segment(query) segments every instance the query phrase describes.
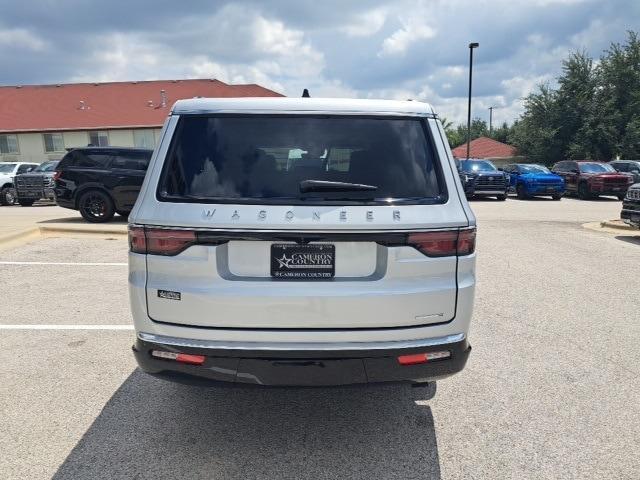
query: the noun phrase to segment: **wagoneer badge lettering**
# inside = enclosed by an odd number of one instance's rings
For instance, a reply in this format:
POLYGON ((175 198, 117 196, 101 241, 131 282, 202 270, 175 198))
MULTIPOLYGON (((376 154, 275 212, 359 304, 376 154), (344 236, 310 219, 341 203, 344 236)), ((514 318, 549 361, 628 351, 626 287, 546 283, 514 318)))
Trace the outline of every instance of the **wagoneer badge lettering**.
MULTIPOLYGON (((205 219, 213 219, 218 209, 203 209, 202 214, 205 219)), ((375 212, 371 210, 367 210, 364 215, 366 221, 373 221, 374 219, 375 212)), ((257 214, 257 219, 263 221, 267 219, 267 210, 259 210, 257 214)), ((343 222, 348 221, 348 212, 342 209, 339 213, 339 220, 343 222)), ((292 210, 288 210, 284 216, 287 221, 291 221, 295 219, 295 214, 292 210)), ((394 221, 401 221, 401 214, 399 210, 393 210, 392 217, 394 221)), ((317 221, 323 220, 322 219, 321 213, 317 211, 312 211, 312 220, 317 221)), ((238 220, 241 218, 238 210, 235 209, 231 217, 232 220, 238 220)))

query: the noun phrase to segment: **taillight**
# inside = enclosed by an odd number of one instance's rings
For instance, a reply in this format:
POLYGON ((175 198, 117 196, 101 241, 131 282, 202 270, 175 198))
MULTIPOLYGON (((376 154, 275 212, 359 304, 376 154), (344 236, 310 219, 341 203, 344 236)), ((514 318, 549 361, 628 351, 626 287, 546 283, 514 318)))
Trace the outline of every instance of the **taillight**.
POLYGON ((55 171, 52 177, 52 178, 54 182, 58 180, 60 177, 62 173, 61 171, 55 171))
POLYGON ((186 364, 195 365, 201 365, 206 361, 206 357, 202 355, 189 354, 181 353, 171 352, 160 350, 152 350, 150 354, 154 357, 169 360, 173 360, 177 362, 186 364))
POLYGON ((458 238, 457 253, 459 255, 469 255, 475 251, 476 229, 472 228, 473 229, 460 230, 458 238))
POLYGON ((451 351, 436 351, 434 352, 421 353, 415 354, 403 355, 398 357, 399 364, 404 366, 411 365, 423 364, 432 361, 445 359, 451 356, 451 351))
POLYGON ((146 244, 146 240, 145 236, 144 227, 129 226, 128 233, 130 252, 146 254, 147 253, 146 244))
POLYGON ((161 229, 157 228, 148 228, 136 226, 129 226, 129 239, 130 251, 136 253, 144 253, 148 254, 170 256, 177 255, 188 247, 196 242, 196 232, 189 230, 161 229))
POLYGON ((470 229, 424 232, 408 234, 408 244, 419 250, 424 254, 431 257, 439 257, 461 255, 468 255, 474 252, 475 248, 475 228, 470 229))
POLYGON ((147 253, 150 254, 171 256, 176 255, 181 252, 196 241, 196 235, 194 231, 186 230, 158 229, 145 229, 146 239, 147 253))

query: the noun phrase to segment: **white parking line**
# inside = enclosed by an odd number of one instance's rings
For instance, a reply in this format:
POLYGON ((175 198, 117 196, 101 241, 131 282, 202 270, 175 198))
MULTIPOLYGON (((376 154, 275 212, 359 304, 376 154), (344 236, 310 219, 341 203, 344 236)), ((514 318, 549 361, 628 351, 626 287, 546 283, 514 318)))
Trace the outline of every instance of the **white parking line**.
POLYGON ((0 265, 37 265, 70 266, 127 266, 127 263, 118 263, 96 262, 30 262, 4 261, 0 261, 0 265))
POLYGON ((5 325, 0 325, 0 330, 132 330, 134 329, 133 325, 111 324, 94 325, 82 324, 77 325, 67 324, 62 324, 58 325, 52 324, 9 324, 5 325))

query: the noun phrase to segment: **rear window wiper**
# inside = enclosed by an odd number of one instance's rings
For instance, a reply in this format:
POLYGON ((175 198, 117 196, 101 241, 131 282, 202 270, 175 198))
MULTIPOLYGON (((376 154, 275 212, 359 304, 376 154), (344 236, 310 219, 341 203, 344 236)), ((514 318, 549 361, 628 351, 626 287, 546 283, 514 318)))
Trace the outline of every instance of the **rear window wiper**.
POLYGON ((378 186, 354 183, 317 180, 305 180, 300 182, 299 187, 301 193, 316 192, 337 192, 360 191, 374 191, 378 189, 378 186))

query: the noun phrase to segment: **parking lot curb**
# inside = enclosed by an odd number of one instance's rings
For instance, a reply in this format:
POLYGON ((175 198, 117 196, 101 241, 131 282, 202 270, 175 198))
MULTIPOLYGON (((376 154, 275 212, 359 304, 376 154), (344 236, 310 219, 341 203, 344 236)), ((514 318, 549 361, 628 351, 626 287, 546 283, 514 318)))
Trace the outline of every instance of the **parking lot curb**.
POLYGON ((603 221, 601 222, 601 226, 607 228, 612 228, 622 230, 630 231, 634 231, 638 230, 636 229, 631 226, 626 224, 620 220, 611 220, 607 221, 603 221))
POLYGON ((63 236, 98 236, 102 237, 107 236, 111 237, 116 236, 127 236, 127 225, 109 226, 97 226, 93 225, 89 226, 74 226, 60 225, 42 226, 38 226, 24 229, 8 234, 0 236, 0 250, 9 249, 26 243, 30 241, 48 237, 63 236))
POLYGON ((30 240, 35 239, 41 236, 40 229, 37 227, 32 227, 8 234, 0 236, 0 249, 5 249, 20 245, 30 240))
POLYGON ((589 230, 603 232, 607 233, 620 234, 624 232, 629 233, 636 234, 640 234, 639 230, 629 226, 617 224, 609 225, 610 221, 598 221, 596 222, 591 222, 583 224, 582 223, 582 227, 589 230))
POLYGON ((52 236, 61 234, 66 235, 74 234, 85 235, 97 235, 101 236, 108 235, 116 235, 121 236, 127 235, 127 225, 111 226, 107 225, 95 226, 96 225, 88 226, 78 226, 56 225, 52 225, 50 226, 40 226, 39 229, 40 233, 44 236, 52 236))

